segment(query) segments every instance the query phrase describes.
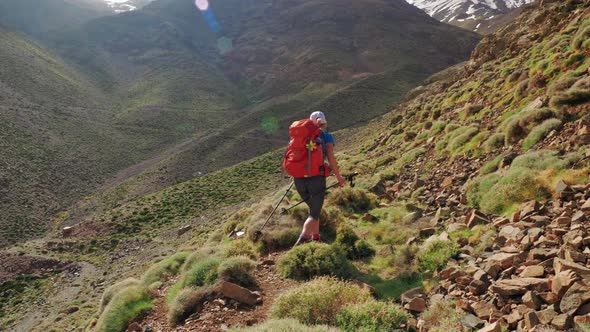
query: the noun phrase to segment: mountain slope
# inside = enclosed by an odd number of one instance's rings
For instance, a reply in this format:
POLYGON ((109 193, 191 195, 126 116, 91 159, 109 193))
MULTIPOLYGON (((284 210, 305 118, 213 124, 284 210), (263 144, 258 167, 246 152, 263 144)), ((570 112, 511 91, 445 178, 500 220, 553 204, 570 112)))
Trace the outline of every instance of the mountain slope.
MULTIPOLYGON (((510 324, 524 324, 521 308, 534 317, 542 312, 523 308, 521 294, 497 293, 498 281, 517 283, 517 292, 525 293, 529 281, 544 290, 539 302, 559 315, 561 307, 550 304, 555 298, 547 288, 549 278, 554 276, 553 262, 560 255, 589 263, 582 251, 588 232, 581 204, 586 201, 589 163, 586 153, 590 140, 588 113, 590 109, 589 1, 577 5, 554 3, 526 9, 514 23, 480 43, 469 62, 436 74, 408 94, 411 99, 365 127, 336 132, 338 156, 343 172, 359 171, 356 189, 333 190, 328 197, 322 238, 327 241, 336 235, 335 225, 346 225, 348 240, 354 232, 375 250, 375 256, 356 261, 362 281, 375 287, 379 300, 397 300, 403 291, 424 285, 425 291, 444 290, 442 308, 434 304, 429 314, 408 313, 424 319, 426 330, 441 326, 450 332, 464 329, 460 320, 469 313, 488 321, 502 316, 510 324), (499 264, 497 276, 483 278, 490 288, 469 281, 494 258, 522 256, 534 247, 526 263, 499 264), (547 264, 540 280, 520 279, 525 266, 547 264), (518 205, 532 199, 542 201, 526 213, 518 205), (505 248, 499 245, 512 236, 529 240, 511 240, 505 248), (448 262, 453 268, 441 273, 448 262), (508 224, 503 236, 496 236, 508 224), (513 312, 514 321, 504 315, 513 312), (559 180, 567 181, 566 189, 559 180)), ((23 322, 10 320, 40 311, 38 307, 17 305, 24 299, 49 301, 34 325, 36 330, 91 328, 100 316, 119 317, 130 310, 99 310, 100 292, 126 278, 137 278, 109 289, 111 294, 130 286, 134 294, 150 287, 144 298, 130 303, 140 305, 155 299, 154 306, 158 311, 139 316, 156 320, 163 330, 174 329, 166 319, 166 297, 173 298, 188 270, 180 267, 190 253, 193 264, 203 257, 224 259, 235 253, 256 255, 247 241, 229 241, 226 234, 235 229, 256 231, 281 197, 286 185, 276 170, 282 150, 249 161, 199 177, 110 209, 62 234, 58 232, 44 241, 32 241, 12 250, 78 261, 70 271, 13 284, 0 327, 19 328, 23 322), (76 302, 67 301, 58 294, 81 281, 76 275, 83 274, 83 286, 73 291, 76 302), (162 259, 178 250, 180 254, 162 259)), ((287 216, 277 215, 264 230, 264 237, 255 245, 262 252, 289 248, 297 237, 307 212, 302 208, 287 216)), ((188 326, 194 326, 210 312, 232 312, 244 322, 259 306, 235 309, 231 301, 211 300, 203 313, 190 308, 188 326)), ((264 255, 257 270, 273 268, 264 255)), ((295 203, 298 197, 288 195, 281 208, 295 203)), ((35 256, 7 258, 12 265, 35 256)), ((226 321, 206 320, 219 330, 226 321)), ((128 303, 129 298, 117 295, 117 303, 128 303)), ((436 301, 424 294, 426 307, 436 301)), ((124 317, 121 330, 134 318, 124 317)), ((571 315, 565 311, 562 318, 571 323, 571 315)), ((261 293, 265 306, 271 297, 261 293)), ((332 261, 317 259, 318 264, 332 261)))
POLYGON ((49 33, 66 28, 70 28, 79 26, 94 19, 102 16, 111 15, 114 13, 102 0, 0 0, 0 23, 14 30, 21 31, 37 38, 42 37, 49 33))
MULTIPOLYGON (((220 69, 245 95, 246 105, 228 121, 191 141, 183 144, 183 151, 153 165, 139 179, 131 179, 124 186, 130 197, 136 197, 259 154, 285 144, 283 132, 294 119, 306 116, 310 111, 320 109, 329 113, 332 128, 337 129, 359 124, 385 112, 404 95, 406 90, 433 72, 458 62, 466 57, 477 36, 439 23, 403 1, 347 1, 319 0, 302 3, 288 1, 258 2, 254 5, 232 0, 217 1, 210 6, 221 28, 219 33, 212 32, 191 1, 166 0, 152 3, 144 8, 121 17, 105 18, 88 25, 82 34, 91 38, 84 43, 98 45, 92 54, 105 54, 105 62, 114 62, 114 58, 128 53, 130 61, 124 67, 164 65, 163 60, 173 63, 187 53, 196 54, 211 66, 220 69), (134 22, 151 22, 149 26, 157 27, 159 19, 167 24, 174 37, 167 32, 159 34, 141 28, 134 22), (151 58, 163 41, 169 57, 151 58), (221 54, 217 48, 219 40, 231 40, 231 47, 221 54), (121 39, 118 31, 133 34, 121 39)), ((162 104, 168 108, 195 107, 195 115, 199 116, 200 103, 180 93, 173 101, 187 100, 186 105, 162 104)), ((146 84, 145 95, 156 96, 154 84, 146 84)), ((153 107, 146 103, 130 111, 141 119, 142 107, 153 107)), ((70 39, 59 40, 58 49, 63 45, 78 45, 70 39)), ((211 119, 212 113, 201 113, 200 124, 211 119)), ((68 49, 63 55, 72 58, 77 51, 68 49)), ((140 70, 137 81, 145 81, 140 70)), ((163 68, 171 70, 172 63, 163 68)), ((118 81, 113 73, 111 80, 118 81)))
POLYGON ((486 0, 482 1, 476 0, 406 0, 411 4, 419 8, 423 9, 426 13, 440 21, 478 32, 482 34, 487 34, 492 32, 502 25, 503 19, 502 18, 516 9, 534 1, 535 0, 486 0))

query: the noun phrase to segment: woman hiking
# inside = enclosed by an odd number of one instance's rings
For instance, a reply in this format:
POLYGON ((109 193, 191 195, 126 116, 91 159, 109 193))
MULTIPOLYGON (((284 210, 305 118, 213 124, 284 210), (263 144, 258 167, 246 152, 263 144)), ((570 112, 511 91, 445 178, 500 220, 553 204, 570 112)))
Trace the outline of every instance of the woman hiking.
MULTIPOLYGON (((309 207, 309 216, 303 226, 302 232, 295 246, 311 241, 320 241, 320 216, 325 197, 326 189, 326 176, 330 176, 328 170, 319 175, 300 177, 294 177, 294 183, 297 191, 301 197, 309 207)), ((308 147, 310 150, 320 149, 323 153, 322 164, 326 158, 330 169, 341 186, 346 184, 346 179, 341 176, 334 154, 334 138, 327 130, 327 123, 325 115, 321 112, 313 112, 310 117, 311 121, 320 128, 320 133, 316 137, 313 142, 309 142, 308 147)), ((310 153, 310 164, 312 158, 310 153)))

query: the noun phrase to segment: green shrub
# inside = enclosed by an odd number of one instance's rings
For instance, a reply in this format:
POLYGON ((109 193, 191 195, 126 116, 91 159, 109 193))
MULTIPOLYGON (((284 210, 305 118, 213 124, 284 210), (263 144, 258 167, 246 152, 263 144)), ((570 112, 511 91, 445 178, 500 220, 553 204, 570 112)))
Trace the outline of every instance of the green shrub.
POLYGON ((475 127, 469 127, 464 130, 461 130, 461 133, 455 137, 451 139, 447 147, 448 150, 452 152, 456 152, 459 150, 480 131, 475 127))
POLYGON ((362 213, 367 211, 376 207, 378 203, 376 196, 361 189, 347 187, 345 188, 333 191, 328 197, 327 203, 338 206, 351 213, 362 213))
POLYGON ((278 318, 293 318, 304 324, 310 325, 315 324, 323 324, 334 325, 338 314, 344 306, 364 303, 372 299, 369 291, 351 283, 340 281, 334 278, 322 277, 301 285, 282 294, 277 298, 271 310, 271 316, 278 318))
POLYGON ((370 257, 375 255, 375 251, 367 241, 361 240, 350 226, 343 224, 338 228, 336 239, 334 244, 342 249, 346 254, 347 258, 352 259, 361 259, 370 257))
POLYGON ((495 133, 486 140, 483 144, 483 148, 486 152, 490 152, 500 148, 504 147, 506 136, 504 133, 495 133))
POLYGON ((561 92, 568 90, 572 85, 576 83, 577 79, 573 77, 567 76, 565 76, 559 79, 548 88, 548 95, 553 96, 561 92))
POLYGON ((173 326, 183 323, 185 319, 195 312, 199 311, 204 302, 211 296, 212 290, 208 288, 195 288, 189 287, 181 290, 169 306, 167 317, 169 323, 173 326))
POLYGON ((565 60, 564 65, 564 66, 569 67, 580 62, 584 61, 586 57, 583 53, 575 53, 571 55, 565 60))
POLYGON ((576 82, 571 88, 566 91, 556 95, 551 98, 550 103, 551 106, 556 108, 568 105, 576 105, 588 102, 590 101, 590 78, 586 77, 576 82))
POLYGON ((116 293, 106 307, 100 316, 96 325, 95 331, 100 332, 110 332, 125 331, 128 325, 141 314, 151 309, 152 305, 152 300, 145 287, 137 285, 133 285, 125 288, 116 293))
POLYGON ((230 329, 229 332, 337 332, 341 330, 335 328, 323 325, 308 326, 300 323, 294 319, 270 319, 262 324, 251 327, 236 329, 230 329))
POLYGON ((166 279, 177 274, 182 266, 189 255, 189 253, 185 252, 179 252, 157 263, 156 263, 149 268, 142 277, 142 281, 146 286, 150 285, 155 282, 160 281, 166 281, 166 279))
POLYGON ((410 317, 406 311, 398 305, 393 303, 373 301, 369 301, 362 304, 349 305, 343 308, 341 312, 337 315, 336 321, 337 325, 345 331, 355 332, 359 331, 366 332, 386 332, 398 329, 402 329, 410 317))
POLYGON ((461 322, 461 316, 455 309, 453 304, 449 302, 439 301, 431 304, 431 305, 421 316, 425 323, 424 327, 428 331, 437 332, 463 331, 464 328, 461 322))
POLYGON ((224 257, 246 256, 254 260, 257 258, 256 251, 253 243, 246 239, 241 239, 239 240, 231 241, 225 248, 224 253, 224 257))
POLYGON ((273 252, 291 248, 297 241, 301 231, 301 228, 297 227, 292 227, 290 228, 284 228, 276 230, 271 230, 264 232, 260 240, 257 249, 260 254, 267 254, 273 252))
POLYGON ((513 164, 511 168, 502 176, 494 173, 474 180, 469 184, 467 193, 469 202, 472 206, 480 208, 487 213, 503 214, 516 205, 529 200, 541 200, 549 198, 550 194, 543 184, 536 179, 537 172, 527 168, 517 167, 513 164))
POLYGON ((361 259, 373 257, 376 253, 376 250, 365 240, 360 240, 355 242, 354 248, 355 253, 354 258, 357 259, 361 259))
POLYGON ((256 279, 252 274, 256 266, 256 263, 247 257, 243 256, 232 257, 224 261, 219 265, 218 270, 219 278, 239 285, 248 288, 252 287, 257 285, 256 279))
POLYGON ((578 153, 572 153, 562 156, 560 156, 558 151, 544 150, 540 150, 527 153, 517 157, 512 163, 512 167, 521 168, 527 168, 539 171, 549 169, 562 170, 570 168, 584 157, 578 153))
POLYGON ((109 287, 104 292, 100 302, 100 306, 99 313, 101 313, 117 293, 124 289, 126 289, 132 286, 138 286, 141 284, 140 281, 134 278, 128 278, 109 287))
POLYGON ((574 49, 583 50, 589 45, 585 42, 590 39, 590 26, 587 26, 579 31, 576 35, 574 39, 572 41, 572 46, 574 49))
POLYGON ((354 270, 350 262, 347 260, 345 255, 339 247, 318 243, 309 243, 295 248, 284 255, 278 260, 277 267, 280 274, 284 277, 299 280, 307 280, 316 276, 331 275, 342 278, 348 278, 354 275, 354 270))
POLYGON ((503 158, 503 156, 497 156, 497 157, 483 165, 480 170, 480 175, 486 175, 494 172, 498 170, 500 164, 503 158))
POLYGON ((188 256, 185 261, 182 267, 182 271, 186 271, 190 269, 193 265, 199 261, 203 260, 203 259, 218 255, 218 248, 216 247, 205 247, 197 250, 188 256))
POLYGON ((209 257, 196 262, 193 265, 188 271, 186 271, 182 279, 182 288, 193 286, 199 287, 212 284, 216 281, 218 276, 217 269, 221 261, 218 257, 209 257))
POLYGON ((561 120, 557 119, 550 119, 545 121, 534 128, 524 140, 523 143, 523 149, 528 150, 533 146, 545 138, 552 130, 556 130, 560 128, 562 124, 561 120))
POLYGON ((449 259, 451 259, 459 254, 457 243, 450 241, 443 241, 437 240, 429 243, 418 252, 416 256, 416 261, 419 271, 436 271, 445 267, 449 259))

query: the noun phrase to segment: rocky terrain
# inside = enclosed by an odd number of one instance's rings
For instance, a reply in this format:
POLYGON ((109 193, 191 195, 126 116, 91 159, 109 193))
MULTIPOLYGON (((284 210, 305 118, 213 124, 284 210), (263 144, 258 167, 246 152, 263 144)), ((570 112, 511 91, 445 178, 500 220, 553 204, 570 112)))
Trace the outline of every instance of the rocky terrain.
MULTIPOLYGON (((48 240, 29 242, 11 249, 12 254, 36 254, 80 265, 79 276, 60 273, 27 285, 13 284, 10 291, 17 300, 44 297, 51 301, 35 330, 51 327, 64 330, 188 330, 219 331, 227 328, 257 332, 271 327, 297 331, 415 330, 432 332, 453 331, 548 331, 572 329, 584 330, 588 321, 589 236, 587 224, 590 196, 589 178, 590 110, 590 5, 589 1, 542 2, 526 8, 513 23, 481 41, 468 62, 437 73, 407 95, 407 101, 386 115, 362 127, 336 132, 339 162, 344 173, 359 172, 355 187, 332 190, 326 200, 321 231, 324 244, 307 244, 290 251, 306 217, 306 208, 293 209, 289 214, 275 216, 255 244, 251 239, 282 195, 287 183, 279 178, 280 151, 173 186, 162 191, 116 206, 71 227, 57 229, 48 240), (71 285, 70 294, 78 294, 75 302, 58 298, 51 287, 71 285), (329 274, 349 281, 319 277, 329 274)), ((2 308, 7 312, 1 326, 19 331, 28 327, 13 320, 28 310, 11 302, 2 308)), ((278 210, 296 203, 301 198, 291 192, 278 210)))

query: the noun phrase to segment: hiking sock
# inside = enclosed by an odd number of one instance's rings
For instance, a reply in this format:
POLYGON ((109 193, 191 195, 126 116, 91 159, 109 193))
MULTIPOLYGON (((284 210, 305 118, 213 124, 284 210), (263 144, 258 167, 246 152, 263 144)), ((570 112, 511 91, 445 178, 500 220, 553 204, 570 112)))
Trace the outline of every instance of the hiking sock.
POLYGON ((320 234, 313 234, 311 239, 313 240, 311 241, 315 241, 320 242, 320 234))
POLYGON ((299 245, 310 241, 312 239, 309 236, 303 233, 301 233, 299 237, 299 238, 294 246, 298 246, 299 245))

